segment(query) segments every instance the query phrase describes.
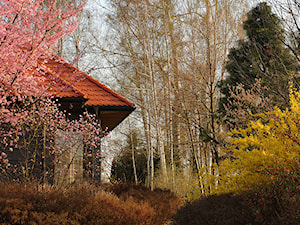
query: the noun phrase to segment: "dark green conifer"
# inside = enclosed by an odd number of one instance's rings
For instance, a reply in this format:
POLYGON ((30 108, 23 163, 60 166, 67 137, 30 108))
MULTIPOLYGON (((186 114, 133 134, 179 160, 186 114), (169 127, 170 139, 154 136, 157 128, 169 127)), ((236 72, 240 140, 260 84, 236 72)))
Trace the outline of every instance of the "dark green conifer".
MULTIPOLYGON (((227 60, 226 69, 229 76, 219 83, 221 95, 219 107, 219 112, 225 118, 227 114, 224 104, 232 110, 235 106, 230 106, 231 99, 230 89, 234 89, 240 83, 245 90, 251 89, 259 78, 263 86, 267 87, 263 92, 264 97, 269 97, 272 101, 273 106, 277 106, 284 109, 289 103, 289 82, 292 81, 296 85, 295 75, 298 69, 297 61, 287 49, 282 41, 285 35, 280 20, 276 15, 272 13, 271 8, 264 2, 259 4, 254 8, 248 12, 246 20, 243 27, 246 33, 246 40, 239 40, 237 47, 231 49, 227 60)), ((248 110, 255 112, 261 112, 258 104, 256 109, 252 108, 248 110)))

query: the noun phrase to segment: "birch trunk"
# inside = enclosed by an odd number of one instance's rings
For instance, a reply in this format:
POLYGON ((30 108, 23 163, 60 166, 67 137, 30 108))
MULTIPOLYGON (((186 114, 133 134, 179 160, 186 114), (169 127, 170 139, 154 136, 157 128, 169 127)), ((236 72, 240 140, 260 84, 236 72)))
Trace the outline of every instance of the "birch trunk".
POLYGON ((149 17, 147 5, 144 1, 144 16, 146 24, 145 31, 146 49, 145 47, 148 65, 148 69, 150 81, 150 90, 152 95, 151 95, 153 103, 152 105, 153 107, 153 114, 156 131, 156 137, 157 147, 160 157, 160 159, 162 174, 165 180, 165 183, 167 183, 168 178, 167 174, 166 159, 163 141, 162 136, 162 132, 158 107, 159 107, 157 96, 157 91, 155 73, 155 63, 153 49, 151 42, 151 37, 148 25, 149 21, 148 20, 148 15, 149 17))

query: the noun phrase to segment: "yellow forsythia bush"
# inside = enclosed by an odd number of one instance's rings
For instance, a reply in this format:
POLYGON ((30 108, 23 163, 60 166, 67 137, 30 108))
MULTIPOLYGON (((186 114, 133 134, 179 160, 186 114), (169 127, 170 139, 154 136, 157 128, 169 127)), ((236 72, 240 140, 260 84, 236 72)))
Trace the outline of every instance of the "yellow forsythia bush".
POLYGON ((266 112, 262 114, 255 115, 258 119, 250 123, 246 129, 238 130, 233 130, 230 134, 232 146, 228 149, 233 156, 223 161, 219 168, 219 184, 216 190, 217 193, 231 192, 247 190, 253 187, 268 184, 272 178, 268 172, 268 168, 274 167, 274 165, 279 165, 287 169, 299 169, 300 129, 300 93, 294 90, 290 90, 290 108, 283 111, 277 108, 270 112, 266 112))

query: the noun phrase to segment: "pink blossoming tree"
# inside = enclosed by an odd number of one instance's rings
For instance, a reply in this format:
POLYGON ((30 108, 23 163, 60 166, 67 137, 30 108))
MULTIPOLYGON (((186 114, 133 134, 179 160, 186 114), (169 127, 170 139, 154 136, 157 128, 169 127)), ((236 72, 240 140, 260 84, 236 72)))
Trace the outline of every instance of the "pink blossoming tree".
MULTIPOLYGON (((34 90, 32 86, 35 82, 33 74, 28 72, 36 70, 37 60, 43 55, 49 54, 49 50, 53 49, 58 40, 67 34, 73 32, 77 25, 76 16, 83 7, 76 7, 66 1, 64 7, 58 7, 57 1, 31 0, 2 0, 0 6, 1 15, 0 20, 0 93, 5 95, 9 94, 32 93, 34 90)), ((2 97, 1 101, 5 100, 2 97)))
POLYGON ((47 55, 54 49, 58 40, 75 29, 78 23, 76 17, 84 5, 78 7, 66 1, 64 6, 60 7, 57 1, 34 0, 3 0, 0 4, 0 99, 1 106, 0 111, 0 174, 0 178, 27 180, 34 179, 37 173, 44 182, 54 174, 54 169, 49 167, 49 163, 58 165, 62 163, 67 165, 55 166, 63 172, 67 170, 69 175, 71 168, 73 173, 77 173, 76 169, 70 167, 73 157, 66 162, 59 155, 76 155, 65 151, 73 151, 71 147, 75 143, 81 141, 84 147, 83 152, 83 159, 92 161, 86 163, 88 173, 92 174, 100 170, 99 165, 95 160, 100 160, 100 138, 103 134, 95 117, 87 113, 76 120, 69 120, 66 114, 60 111, 58 106, 51 97, 46 95, 39 85, 40 76, 35 76, 39 71, 38 62, 47 59, 47 55), (80 137, 80 141, 76 138, 68 139, 68 146, 64 148, 57 148, 57 130, 63 130, 73 137, 80 137), (14 151, 18 151, 23 160, 16 163, 10 162, 8 154, 12 155, 14 151))

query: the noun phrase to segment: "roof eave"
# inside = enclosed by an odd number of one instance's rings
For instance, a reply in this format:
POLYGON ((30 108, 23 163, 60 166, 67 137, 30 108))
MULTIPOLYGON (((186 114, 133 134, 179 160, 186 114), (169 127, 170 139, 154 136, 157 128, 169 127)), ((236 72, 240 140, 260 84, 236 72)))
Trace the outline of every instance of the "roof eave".
POLYGON ((73 102, 84 102, 84 103, 88 101, 88 99, 83 97, 60 97, 58 96, 53 98, 57 99, 62 102, 68 102, 72 101, 73 102))
POLYGON ((84 105, 87 107, 98 107, 100 111, 131 111, 131 112, 135 110, 136 108, 137 107, 125 106, 112 106, 96 105, 84 105))

